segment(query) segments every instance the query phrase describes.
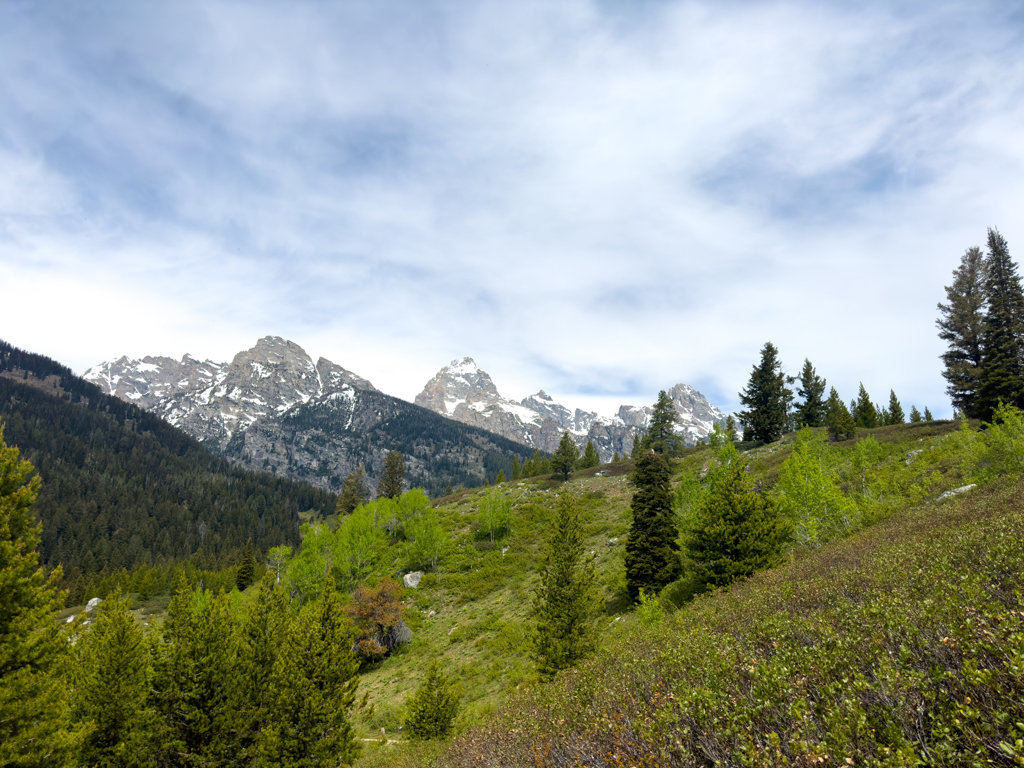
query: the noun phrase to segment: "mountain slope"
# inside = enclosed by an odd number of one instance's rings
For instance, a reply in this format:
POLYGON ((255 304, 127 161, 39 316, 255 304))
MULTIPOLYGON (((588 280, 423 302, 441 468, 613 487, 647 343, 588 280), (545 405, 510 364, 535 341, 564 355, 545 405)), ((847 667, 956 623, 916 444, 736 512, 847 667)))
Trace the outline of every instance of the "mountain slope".
POLYGON ((385 454, 399 449, 406 457, 408 484, 425 488, 431 495, 443 494, 448 486, 479 485, 501 472, 510 475, 514 455, 523 460, 533 452, 523 445, 474 426, 446 420, 425 409, 379 392, 369 381, 321 357, 315 364, 300 346, 281 338, 268 336, 259 340, 253 348, 237 354, 231 363, 198 362, 186 354, 180 363, 164 357, 125 358, 92 367, 85 375, 102 389, 161 416, 220 453, 232 463, 306 481, 326 490, 339 491, 344 477, 361 463, 366 466, 372 487, 376 487, 385 454))
POLYGON ((43 524, 42 557, 46 565, 64 564, 66 571, 94 572, 191 559, 205 568, 220 568, 232 564, 237 551, 250 536, 258 550, 298 542, 299 513, 310 511, 319 516, 333 512, 334 496, 309 485, 233 467, 154 414, 106 394, 51 359, 19 350, 0 340, 0 419, 5 425, 5 442, 20 448, 23 457, 33 462, 44 483, 34 509, 43 524))
MULTIPOLYGON (((620 406, 617 416, 605 417, 578 409, 572 410, 556 402, 542 390, 517 402, 502 397, 490 376, 478 367, 472 358, 465 357, 442 368, 415 398, 415 403, 461 422, 481 427, 526 445, 536 447, 546 452, 554 452, 564 431, 569 431, 581 449, 592 440, 603 462, 611 461, 615 452, 626 456, 632 449, 633 437, 646 431, 652 411, 652 407, 620 406)), ((679 384, 667 391, 675 406, 678 420, 677 432, 689 446, 706 437, 714 423, 722 423, 726 416, 689 385, 679 384)))

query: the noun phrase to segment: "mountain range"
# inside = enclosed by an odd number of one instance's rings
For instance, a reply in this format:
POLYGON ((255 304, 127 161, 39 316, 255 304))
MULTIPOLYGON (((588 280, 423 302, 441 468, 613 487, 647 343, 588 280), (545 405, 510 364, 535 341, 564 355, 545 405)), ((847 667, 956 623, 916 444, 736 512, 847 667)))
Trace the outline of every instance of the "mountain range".
MULTIPOLYGON (((380 392, 370 381, 322 357, 315 362, 299 345, 279 337, 267 336, 226 363, 200 361, 186 354, 180 361, 168 357, 120 358, 93 366, 82 376, 104 391, 158 415, 234 463, 307 481, 321 488, 337 491, 344 476, 363 462, 374 481, 389 450, 401 450, 406 457, 408 481, 437 494, 449 485, 481 483, 504 469, 507 476, 513 455, 528 456, 534 449, 551 454, 566 430, 582 449, 591 440, 604 462, 631 452, 634 436, 645 432, 653 408, 624 405, 611 418, 555 402, 543 389, 517 402, 501 396, 491 377, 468 356, 443 367, 425 386, 412 404, 380 392), (452 432, 455 424, 463 425, 471 432, 452 432)), ((726 416, 689 385, 678 384, 667 391, 676 407, 679 433, 689 445, 698 441, 726 416)))

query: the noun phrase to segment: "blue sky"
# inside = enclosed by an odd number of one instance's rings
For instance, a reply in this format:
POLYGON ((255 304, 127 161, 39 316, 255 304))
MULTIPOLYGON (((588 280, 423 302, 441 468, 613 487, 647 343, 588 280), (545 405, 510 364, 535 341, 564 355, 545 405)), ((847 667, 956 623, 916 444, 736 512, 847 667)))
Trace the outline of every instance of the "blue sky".
POLYGON ((807 356, 847 400, 862 382, 879 403, 894 389, 903 402, 948 415, 934 310, 963 251, 998 226, 1019 259, 1024 248, 1024 14, 1016 3, 603 2, 308 2, 37 2, 0 1, 0 272, 5 308, 0 338, 61 360, 77 371, 119 355, 192 355, 223 362, 265 334, 281 335, 372 380, 387 392, 411 399, 442 364, 467 354, 492 375, 504 395, 520 398, 542 387, 566 403, 612 413, 619 403, 651 403, 660 389, 685 381, 731 411, 764 342, 773 341, 792 374, 807 356))

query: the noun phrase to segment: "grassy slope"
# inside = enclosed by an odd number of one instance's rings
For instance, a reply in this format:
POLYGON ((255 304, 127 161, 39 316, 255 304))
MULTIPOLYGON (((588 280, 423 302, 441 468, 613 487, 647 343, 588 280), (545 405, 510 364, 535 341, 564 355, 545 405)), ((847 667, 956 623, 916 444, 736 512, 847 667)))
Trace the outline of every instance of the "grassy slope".
MULTIPOLYGON (((1006 510, 1019 508, 1017 481, 998 480, 976 496, 935 503, 940 492, 961 485, 969 474, 953 451, 955 424, 930 423, 872 430, 873 444, 865 467, 863 448, 859 465, 855 440, 833 452, 834 468, 846 489, 856 496, 871 526, 853 537, 813 550, 794 550, 788 566, 760 575, 727 595, 703 596, 653 633, 641 629, 629 614, 616 623, 614 615, 621 611, 622 542, 629 523, 629 488, 621 478, 582 477, 572 483, 591 496, 591 544, 597 552, 609 609, 603 649, 586 669, 586 690, 626 691, 615 705, 599 706, 605 695, 581 705, 576 674, 567 675, 555 686, 534 686, 523 647, 532 571, 553 505, 553 493, 517 485, 521 514, 503 566, 497 553, 480 552, 467 558, 468 572, 429 579, 414 598, 421 612, 438 611, 424 623, 414 646, 364 676, 364 685, 378 703, 378 717, 366 726, 397 725, 401 702, 417 684, 417 671, 426 657, 439 653, 449 660, 449 672, 464 686, 469 706, 468 732, 441 762, 468 765, 488 754, 508 750, 509 766, 530 758, 530 746, 546 742, 566 759, 551 758, 550 765, 570 764, 566 733, 600 752, 610 747, 593 733, 594 727, 619 711, 649 718, 653 682, 644 675, 665 675, 657 650, 668 646, 714 654, 729 646, 742 658, 735 646, 751 633, 767 644, 797 617, 818 616, 826 627, 836 623, 817 614, 847 600, 856 605, 869 602, 855 597, 869 592, 910 594, 923 586, 899 567, 911 549, 918 553, 911 562, 941 562, 940 555, 952 551, 964 528, 1006 515, 1006 510), (498 736, 482 715, 495 710, 507 693, 521 687, 522 691, 500 708, 500 722, 516 721, 519 737, 498 736), (649 665, 641 672, 623 673, 622 660, 649 665), (693 645, 693 633, 714 640, 693 645), (491 592, 477 594, 481 582, 492 585, 491 592), (619 536, 619 545, 608 549, 607 539, 619 536), (928 548, 933 541, 940 541, 938 552, 928 548)), ((769 487, 790 450, 787 441, 747 453, 754 475, 769 487)), ((425 764, 434 748, 415 746, 365 754, 363 764, 425 764)), ((441 506, 450 520, 469 519, 472 495, 441 506)), ((633 757, 658 763, 664 744, 654 746, 637 737, 633 757)), ((707 451, 692 451, 679 462, 683 470, 699 470, 709 459, 707 451)), ((724 688, 732 684, 737 662, 720 659, 724 688)), ((777 756, 762 755, 765 765, 795 754, 785 743, 777 756)), ((636 729, 625 729, 615 738, 634 738, 636 729)), ((473 538, 471 526, 462 526, 463 536, 473 538)), ((923 588, 935 588, 935 573, 923 588)), ((735 694, 749 697, 750 687, 735 694)), ((987 546, 974 541, 967 549, 987 546)), ((690 684, 679 679, 680 691, 690 684)))

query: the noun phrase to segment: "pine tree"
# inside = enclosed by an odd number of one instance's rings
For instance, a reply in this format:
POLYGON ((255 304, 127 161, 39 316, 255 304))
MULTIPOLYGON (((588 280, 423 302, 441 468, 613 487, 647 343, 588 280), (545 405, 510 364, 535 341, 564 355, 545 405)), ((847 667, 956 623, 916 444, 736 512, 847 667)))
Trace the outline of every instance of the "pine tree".
POLYGON ((733 443, 738 442, 739 438, 736 421, 734 417, 730 413, 727 417, 725 426, 729 442, 733 443))
POLYGON ((65 706, 64 685, 55 672, 64 645, 54 616, 63 605, 65 595, 57 589, 62 576, 59 566, 46 576, 38 564, 41 527, 34 518, 31 508, 39 492, 40 482, 29 462, 20 460, 19 449, 6 447, 0 424, 0 766, 62 764, 62 754, 69 743, 59 726, 65 706))
POLYGON ((613 463, 619 463, 621 459, 619 454, 617 450, 614 452, 613 459, 613 463))
POLYGON ((973 247, 964 252, 959 267, 955 270, 953 284, 945 288, 948 304, 939 303, 940 318, 936 321, 940 338, 948 343, 948 350, 941 355, 944 367, 943 375, 948 385, 946 391, 951 397, 954 408, 962 410, 973 418, 977 416, 982 358, 982 345, 987 297, 984 256, 980 248, 973 247))
POLYGON ((439 662, 435 659, 428 665, 426 678, 408 703, 409 715, 404 725, 410 737, 419 740, 446 739, 452 734, 459 709, 460 697, 454 690, 449 679, 442 671, 439 662))
POLYGON ((252 539, 250 538, 243 549, 237 568, 236 579, 236 585, 239 591, 244 591, 252 584, 255 579, 256 560, 253 548, 252 539))
POLYGON ((785 386, 785 377, 782 371, 782 365, 778 358, 778 350, 769 342, 762 348, 760 364, 754 366, 748 385, 739 395, 741 402, 748 409, 738 414, 745 426, 744 439, 758 440, 767 443, 774 442, 780 438, 786 423, 786 415, 787 403, 793 394, 785 386))
POLYGON ((681 566, 678 554, 677 531, 673 512, 670 482, 670 470, 667 457, 651 450, 638 459, 631 481, 635 489, 631 504, 632 520, 625 548, 625 565, 627 586, 632 600, 638 599, 640 588, 650 593, 656 593, 680 576, 681 566))
POLYGON ((660 391, 649 421, 647 434, 641 443, 642 447, 652 449, 657 453, 671 453, 676 447, 679 441, 674 432, 678 419, 674 404, 665 391, 660 391))
POLYGON ((979 394, 977 400, 977 416, 988 422, 1000 402, 1020 408, 1024 406, 1024 297, 1016 265, 1010 257, 1007 243, 997 230, 988 229, 988 255, 985 266, 988 307, 982 334, 982 357, 979 394))
POLYGON ((521 470, 519 461, 518 456, 513 456, 513 460, 511 478, 512 481, 516 481, 520 479, 521 475, 521 470))
POLYGON ((878 412, 875 406, 872 402, 862 382, 860 385, 858 396, 851 411, 851 415, 856 425, 860 427, 869 428, 874 428, 878 426, 878 412))
POLYGON ((912 423, 920 423, 922 420, 922 416, 916 407, 912 405, 910 413, 909 420, 912 423))
POLYGON ((336 515, 339 520, 346 515, 350 514, 359 506, 367 502, 371 496, 367 483, 367 474, 364 466, 361 462, 357 468, 348 474, 343 482, 342 488, 336 506, 336 515))
POLYGON ((404 482, 405 466, 404 456, 401 451, 390 451, 385 458, 381 477, 378 484, 377 493, 378 498, 396 498, 402 495, 404 482))
POLYGON ((504 470, 499 470, 498 474, 495 480, 495 485, 501 484, 506 482, 507 480, 503 471, 504 470))
POLYGON ((797 392, 802 401, 797 410, 796 417, 799 426, 819 427, 824 426, 825 416, 825 401, 824 396, 826 384, 826 380, 818 376, 809 359, 805 359, 804 365, 798 378, 800 385, 797 392))
POLYGON ((75 647, 78 657, 74 666, 74 683, 71 707, 73 718, 78 722, 90 722, 92 726, 76 749, 76 758, 82 766, 125 766, 137 764, 133 760, 145 746, 142 737, 150 724, 145 722, 145 705, 148 689, 150 665, 150 647, 141 628, 132 614, 130 601, 117 594, 106 599, 99 607, 94 622, 82 635, 75 647))
POLYGON ((826 410, 825 421, 828 433, 832 440, 844 440, 852 438, 856 432, 856 425, 847 407, 833 386, 830 392, 830 397, 826 404, 826 410))
POLYGON ((559 671, 573 665, 595 647, 596 633, 594 621, 597 607, 596 574, 592 557, 587 557, 585 550, 585 534, 580 516, 578 498, 564 491, 558 498, 555 524, 549 538, 539 573, 539 581, 534 595, 533 614, 537 630, 535 653, 539 673, 545 678, 551 678, 559 671))
POLYGON ((925 422, 929 422, 933 420, 933 419, 932 415, 927 407, 926 406, 923 416, 923 418, 925 422))
POLYGON ((580 463, 580 468, 591 468, 599 466, 600 462, 599 454, 593 445, 592 441, 588 440, 584 454, 580 463))
POLYGON ((635 459, 639 458, 641 451, 641 439, 639 433, 634 433, 630 456, 630 458, 635 459))
POLYGON ((772 567, 780 561, 782 549, 791 534, 791 525, 780 516, 776 501, 763 494, 755 493, 747 489, 742 467, 738 461, 730 470, 731 476, 728 481, 718 485, 702 500, 696 511, 695 526, 684 535, 684 544, 699 579, 706 587, 722 587, 765 568, 772 567))
POLYGON ((568 431, 564 431, 558 447, 551 460, 551 466, 554 471, 563 474, 566 481, 568 481, 572 472, 574 471, 579 461, 579 451, 568 431))
POLYGON ((886 423, 892 425, 905 423, 906 419, 902 408, 893 390, 891 390, 888 411, 888 417, 886 423))
POLYGON ((359 751, 350 719, 358 683, 359 662, 353 650, 354 632, 344 614, 335 592, 333 574, 327 575, 315 601, 306 605, 290 625, 274 666, 271 684, 274 694, 267 725, 260 734, 258 766, 351 764, 359 751))

